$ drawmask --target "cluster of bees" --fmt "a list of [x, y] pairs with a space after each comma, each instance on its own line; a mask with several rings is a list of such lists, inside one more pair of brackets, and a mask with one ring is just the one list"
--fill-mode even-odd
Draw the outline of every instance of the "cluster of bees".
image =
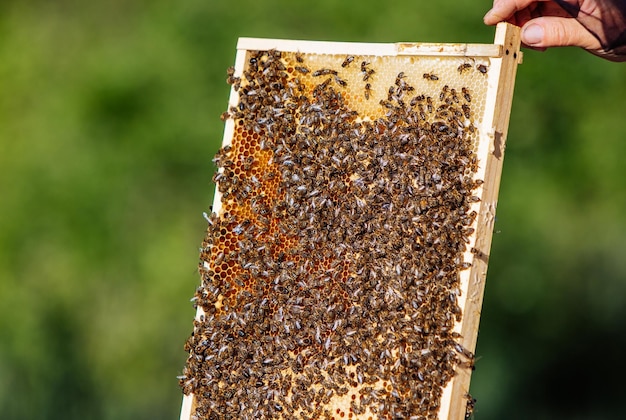
[[[368, 119], [347, 105], [346, 80], [339, 78], [336, 70], [309, 67], [304, 57], [272, 50], [250, 52], [241, 79], [230, 69], [228, 81], [238, 94], [239, 103], [223, 115], [235, 125], [233, 142], [219, 151], [214, 160], [219, 169], [214, 178], [221, 196], [221, 210], [206, 217], [209, 224], [200, 257], [201, 284], [193, 300], [202, 309], [184, 349], [190, 354], [180, 382], [184, 394], [195, 394], [194, 419], [437, 419], [442, 392], [457, 370], [473, 368], [473, 354], [459, 344], [460, 337], [453, 328], [461, 319], [459, 273], [471, 265], [463, 259], [476, 215], [470, 208], [481, 181], [473, 179], [478, 165], [471, 138], [474, 132], [471, 91], [444, 85], [436, 96], [419, 93], [400, 72], [379, 103], [382, 117]], [[366, 84], [373, 83], [374, 68], [364, 60], [361, 65]], [[348, 55], [341, 66], [357, 66], [361, 59]], [[341, 401], [347, 409], [333, 408]]]

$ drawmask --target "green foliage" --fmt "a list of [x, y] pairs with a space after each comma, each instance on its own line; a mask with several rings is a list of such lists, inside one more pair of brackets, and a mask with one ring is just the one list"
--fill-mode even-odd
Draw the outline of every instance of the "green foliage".
[[[0, 417], [4, 419], [171, 419], [177, 416], [182, 398], [175, 378], [185, 364], [184, 342], [191, 330], [194, 312], [189, 301], [197, 284], [197, 251], [206, 225], [201, 215], [212, 202], [212, 157], [221, 142], [223, 126], [219, 118], [229, 97], [224, 70], [233, 63], [238, 36], [377, 42], [410, 41], [453, 42], [491, 42], [494, 32], [480, 21], [490, 3], [463, 1], [425, 2], [403, 1], [318, 2], [266, 1], [73, 1], [0, 2]], [[476, 419], [617, 419], [624, 387], [612, 372], [624, 367], [622, 352], [626, 335], [626, 260], [623, 255], [626, 232], [626, 182], [623, 174], [626, 122], [621, 113], [626, 91], [626, 68], [575, 50], [553, 50], [543, 53], [528, 51], [519, 69], [487, 286], [472, 392], [478, 399]]]

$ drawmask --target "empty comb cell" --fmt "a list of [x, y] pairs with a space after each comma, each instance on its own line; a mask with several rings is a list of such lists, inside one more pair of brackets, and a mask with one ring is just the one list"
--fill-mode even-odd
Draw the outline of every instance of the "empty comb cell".
[[480, 312], [516, 68], [521, 59], [519, 29], [504, 23], [497, 27], [495, 44], [371, 44], [249, 39], [240, 39], [235, 67], [227, 72], [231, 89], [223, 146], [214, 158], [216, 195], [200, 257], [201, 284], [194, 298], [197, 311], [193, 334], [184, 346], [189, 355], [180, 383], [185, 395], [180, 419], [464, 419], [475, 403], [468, 393]]

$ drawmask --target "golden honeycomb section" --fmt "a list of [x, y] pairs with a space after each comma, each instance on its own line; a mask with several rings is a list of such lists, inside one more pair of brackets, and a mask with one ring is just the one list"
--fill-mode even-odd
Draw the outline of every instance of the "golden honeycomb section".
[[[330, 79], [335, 88], [342, 92], [350, 108], [355, 110], [364, 119], [374, 120], [384, 116], [386, 110], [378, 103], [388, 97], [389, 88], [393, 86], [400, 71], [404, 74], [403, 82], [415, 89], [412, 93], [407, 93], [404, 101], [408, 103], [417, 96], [424, 95], [431, 98], [432, 103], [438, 103], [435, 107], [440, 106], [444, 98], [439, 99], [443, 89], [447, 90], [451, 96], [458, 96], [460, 103], [454, 103], [460, 107], [464, 105], [471, 106], [471, 117], [464, 119], [467, 126], [481, 127], [480, 117], [484, 115], [486, 94], [488, 85], [489, 58], [485, 57], [478, 58], [439, 56], [387, 56], [311, 54], [285, 53], [284, 60], [291, 74], [300, 79], [308, 88], [310, 94], [316, 85]], [[338, 73], [335, 75], [326, 75], [314, 76], [315, 72], [330, 68]], [[477, 146], [479, 134], [477, 129], [471, 136], [472, 142]], [[427, 103], [423, 103], [428, 118], [434, 117], [427, 109]], [[465, 101], [465, 90], [469, 96], [470, 101]], [[296, 55], [302, 59], [302, 64], [296, 60]]]

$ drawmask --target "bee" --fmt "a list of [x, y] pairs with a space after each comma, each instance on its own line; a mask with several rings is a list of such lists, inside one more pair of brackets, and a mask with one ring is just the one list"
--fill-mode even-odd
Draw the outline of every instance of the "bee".
[[468, 105], [464, 104], [462, 106], [462, 110], [465, 117], [465, 118], [469, 119], [471, 115], [470, 112], [470, 107]]
[[439, 98], [440, 101], [443, 101], [445, 97], [449, 90], [449, 86], [447, 85], [445, 85], [440, 93]]
[[269, 57], [273, 59], [279, 59], [282, 57], [282, 53], [281, 52], [276, 50], [277, 49], [272, 49], [268, 51], [267, 52], [268, 57]]
[[459, 65], [457, 69], [459, 73], [459, 74], [463, 74], [466, 71], [472, 67], [473, 66], [469, 63], [464, 63], [460, 65]]
[[375, 73], [375, 70], [371, 69], [370, 69], [365, 72], [363, 77], [363, 81], [365, 81], [369, 80], [371, 76]]
[[419, 116], [422, 121], [424, 121], [426, 120], [426, 116], [423, 105], [421, 104], [418, 105], [419, 112]]
[[330, 78], [328, 78], [322, 83], [316, 86], [314, 90], [314, 93], [321, 93], [330, 83], [332, 79]]
[[396, 90], [394, 87], [395, 86], [390, 86], [388, 90], [387, 100], [391, 101], [395, 96], [395, 94], [394, 94]]
[[334, 77], [336, 83], [343, 87], [345, 87], [347, 86], [347, 82], [346, 81], [342, 79], [337, 76]]
[[303, 74], [307, 74], [311, 71], [309, 69], [303, 66], [295, 66], [294, 69]]
[[485, 74], [487, 73], [488, 69], [488, 67], [482, 64], [480, 64], [476, 66], [476, 68], [480, 73]]
[[360, 66], [361, 72], [366, 73], [367, 71], [367, 66], [371, 63], [364, 61], [362, 61]]
[[435, 81], [439, 80], [439, 77], [433, 73], [424, 73], [423, 76], [423, 78], [431, 81]]
[[336, 71], [332, 69], [319, 69], [319, 70], [314, 71], [312, 75], [315, 77], [326, 75], [334, 75], [336, 76], [338, 74], [337, 71]]
[[433, 106], [431, 97], [427, 97], [426, 99], [427, 105], [427, 109], [429, 113], [432, 113], [433, 111]]
[[470, 420], [473, 416], [474, 408], [475, 410], [476, 399], [472, 397], [468, 392], [465, 396], [466, 400], [467, 398], [466, 406], [466, 410], [464, 419], [466, 420]]
[[296, 53], [295, 56], [297, 62], [299, 63], [303, 63], [304, 61], [303, 57], [301, 53]]
[[253, 156], [249, 156], [247, 157], [246, 157], [242, 165], [244, 170], [246, 171], [250, 170], [254, 162], [254, 158]]
[[450, 94], [453, 102], [455, 103], [459, 103], [459, 99], [458, 98], [456, 89], [452, 88], [450, 91]]
[[345, 68], [353, 62], [355, 58], [354, 56], [348, 55], [345, 59], [341, 65], [341, 66]]
[[464, 98], [468, 103], [471, 102], [471, 97], [469, 91], [466, 87], [463, 87], [462, 89], [462, 93], [464, 97]]
[[404, 73], [405, 72], [399, 72], [395, 80], [395, 84], [396, 86], [400, 86], [402, 79], [406, 77]]
[[379, 102], [380, 106], [381, 105], [388, 109], [393, 109], [394, 107], [389, 101], [381, 100]]
[[369, 83], [368, 82], [365, 86], [364, 95], [366, 100], [368, 100], [370, 99], [371, 91], [371, 84]]

